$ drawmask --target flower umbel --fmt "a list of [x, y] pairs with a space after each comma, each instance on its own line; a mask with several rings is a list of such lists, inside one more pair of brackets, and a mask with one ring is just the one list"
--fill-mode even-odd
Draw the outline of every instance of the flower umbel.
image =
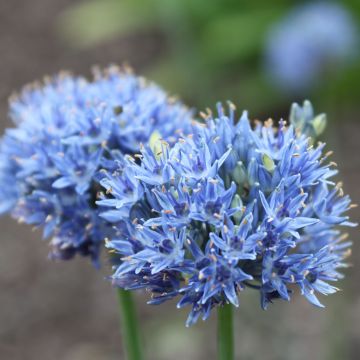
[[[200, 317], [207, 319], [213, 307], [229, 303], [239, 306], [239, 293], [249, 287], [259, 290], [263, 309], [277, 297], [289, 301], [295, 286], [313, 305], [322, 306], [315, 293], [329, 294], [338, 290], [332, 283], [342, 278], [339, 269], [346, 266], [344, 260], [349, 253], [350, 244], [340, 229], [352, 225], [346, 213], [352, 206], [348, 196], [344, 196], [340, 184], [333, 183], [332, 177], [338, 172], [327, 159], [330, 153], [323, 153], [324, 144], [312, 145], [312, 140], [307, 135], [316, 136], [320, 131], [307, 131], [316, 129], [317, 117], [309, 110], [312, 105], [305, 101], [304, 108], [294, 104], [289, 127], [282, 119], [276, 128], [270, 120], [252, 125], [245, 111], [235, 124], [235, 107], [230, 103], [228, 115], [218, 104], [218, 115], [214, 116], [210, 111], [203, 115], [205, 123], [194, 123], [191, 134], [182, 137], [173, 145], [163, 142], [156, 153], [147, 145], [141, 149], [140, 161], [128, 159], [115, 171], [107, 172], [101, 183], [107, 189], [112, 189], [99, 203], [111, 208], [102, 215], [122, 228], [121, 235], [110, 238], [106, 245], [113, 254], [116, 263], [112, 277], [115, 284], [126, 289], [147, 288], [152, 294], [151, 304], [157, 304], [180, 295], [179, 307], [192, 306], [186, 325], [192, 325]], [[128, 193], [132, 201], [124, 201], [124, 173], [132, 175]]]
[[297, 6], [271, 28], [266, 39], [265, 58], [266, 62], [265, 67], [273, 82], [286, 91], [299, 92], [310, 89], [318, 83], [323, 84], [322, 80], [326, 80], [326, 76], [340, 70], [359, 56], [358, 50], [359, 40], [359, 29], [351, 13], [343, 3], [330, 1], [314, 1], [303, 3]]
[[[113, 66], [102, 71], [98, 69], [94, 71], [94, 79], [91, 81], [65, 73], [45, 79], [44, 83], [26, 86], [19, 96], [13, 97], [10, 101], [10, 116], [17, 127], [7, 130], [1, 141], [0, 162], [1, 173], [0, 180], [0, 212], [10, 211], [18, 220], [43, 228], [45, 237], [51, 236], [51, 257], [66, 259], [78, 253], [91, 256], [97, 262], [101, 242], [105, 237], [116, 233], [111, 224], [98, 216], [99, 211], [95, 203], [100, 187], [97, 181], [104, 175], [98, 174], [99, 168], [108, 168], [110, 159], [122, 162], [125, 155], [133, 155], [138, 152], [142, 142], [146, 143], [155, 131], [162, 138], [172, 143], [183, 131], [187, 132], [191, 121], [191, 112], [176, 100], [169, 98], [161, 88], [132, 74], [129, 69], [119, 69]], [[129, 196], [124, 194], [123, 202]]]

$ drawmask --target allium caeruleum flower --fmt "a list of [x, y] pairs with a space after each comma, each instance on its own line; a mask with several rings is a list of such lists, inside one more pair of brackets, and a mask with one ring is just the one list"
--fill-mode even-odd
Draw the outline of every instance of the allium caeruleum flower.
[[192, 134], [182, 138], [173, 146], [161, 141], [161, 151], [157, 152], [146, 146], [141, 149], [141, 163], [129, 157], [125, 160], [126, 164], [118, 170], [107, 172], [101, 182], [108, 192], [98, 204], [110, 208], [101, 215], [119, 226], [119, 234], [105, 242], [117, 260], [112, 277], [114, 284], [127, 289], [145, 288], [152, 293], [151, 304], [159, 304], [176, 296], [181, 296], [178, 307], [192, 306], [187, 325], [193, 324], [200, 316], [206, 320], [214, 306], [230, 303], [239, 306], [238, 294], [245, 289], [252, 288], [259, 290], [263, 309], [275, 298], [289, 299], [296, 286], [313, 305], [322, 306], [315, 293], [332, 294], [338, 289], [329, 283], [341, 279], [339, 269], [346, 266], [344, 259], [349, 253], [349, 244], [340, 228], [353, 225], [345, 214], [351, 207], [350, 198], [343, 195], [340, 183], [336, 184], [331, 179], [337, 172], [327, 160], [330, 153], [323, 154], [324, 144], [313, 146], [309, 138], [300, 131], [314, 123], [309, 117], [310, 104], [306, 101], [303, 107], [293, 105], [292, 121], [295, 125], [288, 126], [281, 120], [276, 128], [270, 120], [252, 125], [244, 111], [239, 122], [235, 124], [234, 106], [230, 104], [228, 116], [218, 105], [218, 115], [204, 114], [205, 122], [194, 125]]
[[7, 130], [1, 141], [0, 162], [0, 212], [9, 212], [20, 221], [43, 228], [45, 237], [51, 236], [52, 257], [66, 259], [78, 253], [89, 255], [96, 261], [98, 257], [99, 247], [105, 236], [113, 231], [112, 226], [99, 217], [95, 202], [99, 186], [96, 175], [100, 167], [107, 167], [111, 149], [116, 151], [116, 157], [121, 160], [124, 155], [137, 153], [141, 143], [162, 137], [173, 142], [179, 128], [185, 130], [190, 126], [191, 114], [182, 104], [168, 97], [162, 89], [134, 75], [126, 69], [119, 70], [113, 66], [101, 71], [96, 69], [93, 81], [63, 73], [48, 79], [42, 84], [36, 84], [25, 87], [21, 94], [10, 100], [10, 116], [17, 127]]
[[358, 28], [350, 13], [342, 5], [332, 2], [320, 1], [299, 6], [293, 10], [270, 30], [266, 42], [265, 56], [267, 71], [275, 82], [281, 87], [286, 90], [300, 91], [308, 88], [315, 84], [326, 70], [331, 72], [349, 62], [357, 53], [359, 38]]

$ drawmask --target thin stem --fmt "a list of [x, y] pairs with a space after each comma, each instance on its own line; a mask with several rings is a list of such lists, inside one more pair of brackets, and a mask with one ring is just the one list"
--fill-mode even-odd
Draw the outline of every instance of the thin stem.
[[119, 288], [117, 291], [118, 295], [119, 308], [121, 316], [122, 329], [123, 345], [125, 349], [127, 356], [128, 360], [143, 360], [142, 350], [140, 344], [140, 333], [131, 292]]
[[224, 306], [218, 308], [218, 360], [234, 360], [234, 344], [233, 321], [233, 305], [229, 304], [225, 304]]

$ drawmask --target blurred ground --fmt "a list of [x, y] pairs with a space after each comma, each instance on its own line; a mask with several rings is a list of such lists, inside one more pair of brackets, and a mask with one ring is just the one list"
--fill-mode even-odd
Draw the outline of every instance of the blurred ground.
[[[47, 244], [39, 240], [39, 233], [30, 231], [29, 227], [19, 225], [9, 218], [2, 218], [0, 222], [0, 358], [6, 360], [67, 360], [120, 359], [121, 348], [115, 295], [109, 284], [102, 279], [108, 273], [106, 265], [99, 273], [83, 259], [65, 263], [52, 263], [47, 260]], [[325, 300], [326, 310], [315, 309], [299, 296], [290, 304], [278, 302], [266, 312], [259, 309], [257, 296], [250, 291], [243, 295], [241, 308], [237, 311], [236, 326], [236, 341], [239, 359], [289, 360], [312, 359], [323, 360], [334, 359], [357, 359], [360, 351], [360, 294], [358, 277], [360, 273], [360, 249], [357, 233], [353, 231], [352, 238], [355, 243], [352, 260], [355, 266], [347, 272], [347, 279], [340, 285], [344, 291]], [[160, 34], [137, 34], [124, 40], [115, 40], [93, 50], [73, 51], [57, 40], [53, 26], [56, 16], [72, 1], [68, 0], [3, 0], [0, 4], [0, 106], [1, 131], [10, 124], [6, 116], [8, 95], [25, 83], [64, 68], [86, 75], [92, 65], [128, 61], [140, 72], [150, 59], [160, 56], [164, 46]], [[145, 296], [139, 295], [137, 299], [146, 338], [146, 345], [149, 358], [154, 360], [177, 359], [213, 359], [215, 352], [215, 315], [205, 324], [201, 323], [190, 329], [185, 329], [184, 324], [186, 313], [177, 311], [174, 303], [159, 307], [145, 306]], [[356, 122], [360, 109], [353, 113], [344, 113], [343, 118], [350, 118], [348, 122], [337, 122], [328, 132], [329, 142], [337, 148], [336, 160], [340, 165], [345, 184], [345, 191], [351, 194], [354, 202], [360, 203], [360, 156], [360, 144], [356, 135], [360, 133], [360, 122]], [[354, 221], [360, 221], [360, 210], [354, 210], [353, 215]]]

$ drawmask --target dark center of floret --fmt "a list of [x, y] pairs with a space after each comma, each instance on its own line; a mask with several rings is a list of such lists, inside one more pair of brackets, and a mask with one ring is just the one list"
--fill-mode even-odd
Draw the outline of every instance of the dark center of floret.
[[306, 275], [306, 278], [310, 283], [314, 283], [317, 279], [317, 274], [312, 272], [310, 272]]
[[236, 250], [241, 250], [243, 246], [244, 242], [244, 240], [238, 236], [233, 236], [231, 239], [231, 244], [233, 249]]
[[269, 229], [267, 229], [267, 235], [262, 241], [265, 247], [270, 248], [276, 245], [278, 241], [278, 236], [271, 228], [271, 224]]
[[95, 137], [99, 135], [100, 133], [100, 128], [96, 127], [97, 126], [93, 126], [89, 129], [88, 134], [91, 137]]
[[231, 272], [229, 268], [223, 265], [218, 265], [216, 271], [216, 280], [220, 282], [223, 282], [231, 278]]
[[207, 202], [205, 206], [205, 210], [208, 215], [213, 215], [214, 213], [218, 214], [221, 212], [222, 204], [220, 200], [215, 200], [217, 201], [211, 201]]
[[283, 217], [289, 217], [289, 212], [287, 208], [288, 207], [283, 206], [285, 207], [283, 207], [279, 210], [277, 214], [278, 216], [278, 217], [282, 218]]
[[163, 254], [170, 254], [173, 250], [174, 246], [172, 241], [168, 239], [164, 239], [159, 246], [159, 251]]
[[196, 269], [199, 270], [200, 270], [210, 265], [211, 262], [210, 259], [206, 258], [205, 258], [201, 259], [202, 260], [196, 262]]
[[87, 167], [85, 164], [77, 164], [76, 169], [76, 175], [78, 176], [82, 176], [86, 173]]
[[186, 203], [176, 203], [174, 206], [174, 207], [176, 214], [181, 215], [183, 215], [187, 213], [188, 207]]

